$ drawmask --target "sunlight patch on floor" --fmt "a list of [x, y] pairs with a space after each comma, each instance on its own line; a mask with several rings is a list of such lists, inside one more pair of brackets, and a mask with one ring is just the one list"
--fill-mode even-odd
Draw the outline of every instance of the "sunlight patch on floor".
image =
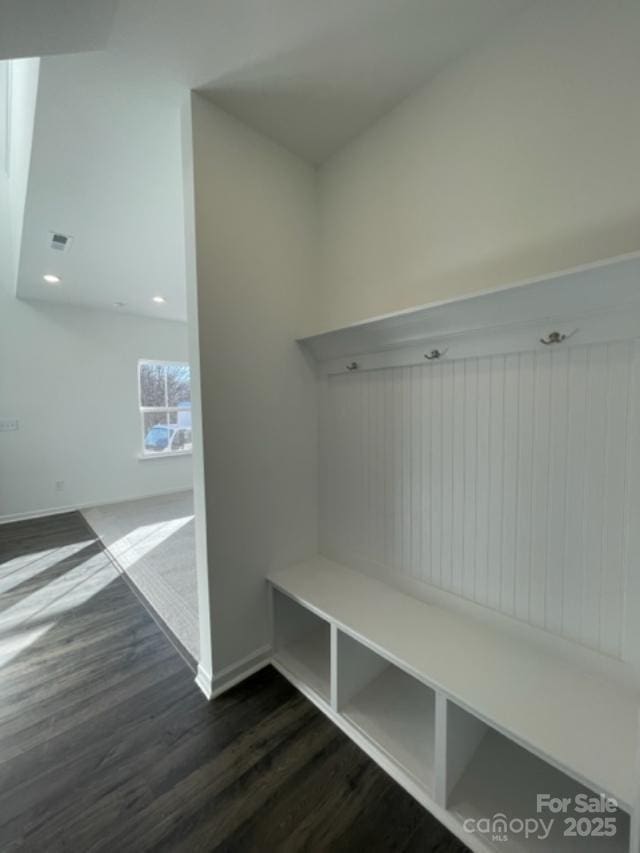
[[124, 536], [109, 545], [109, 551], [121, 567], [125, 570], [130, 568], [147, 554], [167, 540], [179, 530], [193, 520], [193, 515], [182, 517], [147, 525], [143, 525], [129, 532]]
[[87, 539], [70, 545], [44, 550], [8, 560], [0, 564], [0, 594], [8, 593], [18, 587], [29, 582], [61, 562], [74, 556], [93, 543], [95, 539]]
[[78, 608], [118, 578], [118, 574], [104, 553], [99, 553], [70, 569], [55, 579], [43, 585], [35, 591], [20, 598], [11, 606], [2, 612], [0, 628], [0, 667], [4, 666], [36, 641], [70, 611]]

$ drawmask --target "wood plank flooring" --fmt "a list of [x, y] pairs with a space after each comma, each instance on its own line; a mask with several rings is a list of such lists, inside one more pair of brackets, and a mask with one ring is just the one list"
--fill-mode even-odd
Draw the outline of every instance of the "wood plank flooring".
[[466, 849], [270, 667], [209, 704], [195, 686], [192, 673], [114, 567], [79, 513], [69, 514], [0, 526], [0, 851], [74, 851], [231, 851], [412, 851], [458, 853]]

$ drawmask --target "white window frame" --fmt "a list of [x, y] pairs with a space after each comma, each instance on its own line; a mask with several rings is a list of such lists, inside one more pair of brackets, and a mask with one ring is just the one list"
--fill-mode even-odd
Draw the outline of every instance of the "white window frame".
[[[143, 365], [175, 365], [183, 367], [190, 367], [189, 363], [173, 360], [151, 359], [139, 359], [137, 372], [138, 400], [140, 417], [141, 439], [141, 451], [138, 458], [142, 460], [161, 459], [183, 456], [189, 456], [193, 453], [191, 449], [176, 451], [170, 450], [153, 453], [145, 450], [145, 414], [150, 413], [168, 414], [176, 412], [176, 418], [179, 412], [185, 412], [184, 408], [168, 406], [167, 387], [165, 382], [165, 406], [159, 407], [143, 406], [141, 399], [141, 370]], [[191, 431], [193, 437], [193, 427]]]

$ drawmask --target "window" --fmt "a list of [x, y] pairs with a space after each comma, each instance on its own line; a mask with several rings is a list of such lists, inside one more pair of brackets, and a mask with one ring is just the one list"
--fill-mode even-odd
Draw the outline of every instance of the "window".
[[139, 399], [141, 418], [143, 454], [147, 456], [187, 453], [192, 449], [191, 399], [190, 370], [189, 364], [159, 361], [141, 360], [138, 365]]

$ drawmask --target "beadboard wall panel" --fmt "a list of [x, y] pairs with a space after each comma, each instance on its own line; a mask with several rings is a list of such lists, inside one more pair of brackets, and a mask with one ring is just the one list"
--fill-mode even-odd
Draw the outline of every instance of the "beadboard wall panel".
[[640, 352], [637, 340], [467, 359], [425, 365], [332, 375], [324, 381], [321, 408], [321, 538], [325, 553], [347, 555], [360, 565], [370, 563], [391, 583], [404, 579], [429, 584], [615, 658], [625, 660], [625, 596], [631, 568], [629, 485], [640, 473], [634, 448], [639, 427], [632, 418]]

